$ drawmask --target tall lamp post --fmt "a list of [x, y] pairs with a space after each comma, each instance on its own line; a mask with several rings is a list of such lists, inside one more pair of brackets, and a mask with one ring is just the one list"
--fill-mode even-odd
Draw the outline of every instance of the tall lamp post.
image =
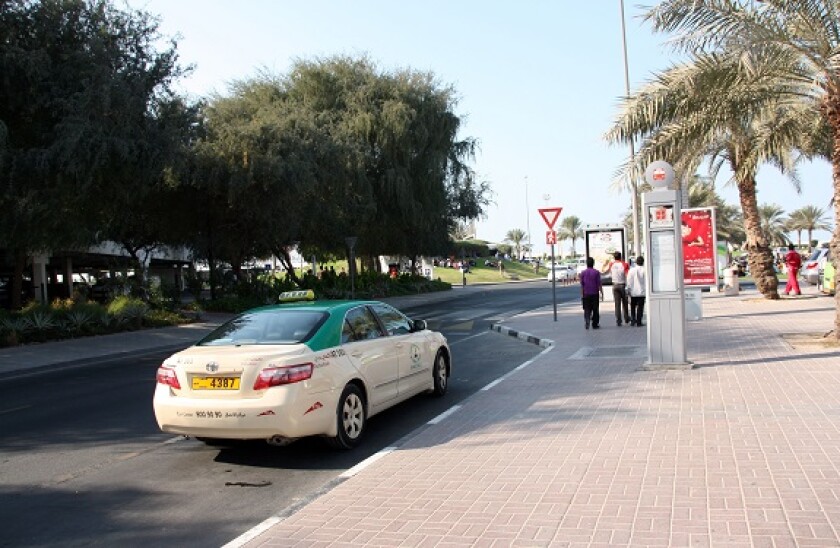
[[533, 258], [533, 253], [531, 245], [530, 220], [530, 212], [528, 200], [528, 178], [526, 175], [524, 179], [525, 185], [525, 191], [526, 213], [526, 225], [528, 244], [528, 250]]
[[[631, 193], [632, 222], [633, 236], [633, 249], [634, 255], [638, 255], [641, 249], [641, 245], [639, 225], [638, 198], [638, 185], [636, 180], [632, 173], [632, 168], [635, 154], [633, 137], [630, 137], [629, 142], [631, 170], [629, 176], [629, 181]], [[629, 73], [627, 47], [625, 20], [624, 0], [619, 0], [621, 15], [622, 43], [623, 49], [624, 71], [626, 97], [630, 95]]]

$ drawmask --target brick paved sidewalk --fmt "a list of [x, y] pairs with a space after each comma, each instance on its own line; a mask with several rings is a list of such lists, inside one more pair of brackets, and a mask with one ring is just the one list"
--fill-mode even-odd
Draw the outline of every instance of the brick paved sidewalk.
[[688, 356], [697, 366], [689, 371], [639, 371], [646, 358], [646, 329], [604, 323], [600, 331], [584, 331], [579, 306], [561, 306], [556, 324], [550, 308], [515, 317], [506, 326], [556, 341], [536, 359], [467, 400], [454, 413], [418, 432], [403, 444], [288, 517], [278, 517], [265, 523], [261, 534], [232, 542], [252, 546], [771, 546], [840, 546], [840, 354], [837, 349], [792, 348], [780, 334], [826, 331], [833, 325], [834, 301], [822, 296], [766, 302], [754, 292], [735, 297], [705, 295], [703, 321], [688, 323]]

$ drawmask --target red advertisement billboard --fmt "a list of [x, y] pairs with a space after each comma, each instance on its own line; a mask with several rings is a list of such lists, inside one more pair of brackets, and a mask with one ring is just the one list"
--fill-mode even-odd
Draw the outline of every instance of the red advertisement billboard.
[[713, 207], [681, 210], [681, 223], [682, 245], [684, 265], [684, 286], [716, 286], [718, 282], [716, 258], [716, 245], [715, 236], [716, 232], [714, 212]]

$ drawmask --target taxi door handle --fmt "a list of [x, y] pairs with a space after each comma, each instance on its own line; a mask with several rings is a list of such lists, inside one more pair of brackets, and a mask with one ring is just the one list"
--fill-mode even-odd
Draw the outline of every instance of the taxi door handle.
[[360, 358], [363, 356], [363, 352], [361, 351], [355, 351], [350, 354], [355, 358]]

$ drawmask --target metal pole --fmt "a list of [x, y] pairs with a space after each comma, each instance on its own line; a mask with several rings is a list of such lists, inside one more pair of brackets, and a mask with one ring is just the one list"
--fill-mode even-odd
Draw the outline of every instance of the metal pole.
[[531, 247], [530, 217], [530, 213], [528, 199], [528, 178], [526, 175], [524, 179], [525, 183], [525, 190], [526, 212], [526, 226], [528, 242], [528, 248], [532, 258], [533, 254]]
[[[639, 254], [641, 247], [639, 224], [638, 197], [638, 186], [635, 178], [632, 173], [632, 168], [635, 155], [634, 146], [634, 142], [631, 136], [629, 140], [630, 160], [631, 171], [628, 176], [631, 193], [632, 222], [633, 236], [633, 250], [634, 256]], [[623, 48], [624, 70], [625, 86], [626, 96], [630, 96], [629, 71], [626, 35], [624, 1], [619, 0], [621, 15], [622, 43]]]
[[551, 245], [551, 263], [550, 270], [552, 274], [552, 284], [553, 306], [553, 310], [554, 322], [557, 322], [557, 308], [556, 285], [556, 280], [555, 259], [555, 247], [553, 242]]

